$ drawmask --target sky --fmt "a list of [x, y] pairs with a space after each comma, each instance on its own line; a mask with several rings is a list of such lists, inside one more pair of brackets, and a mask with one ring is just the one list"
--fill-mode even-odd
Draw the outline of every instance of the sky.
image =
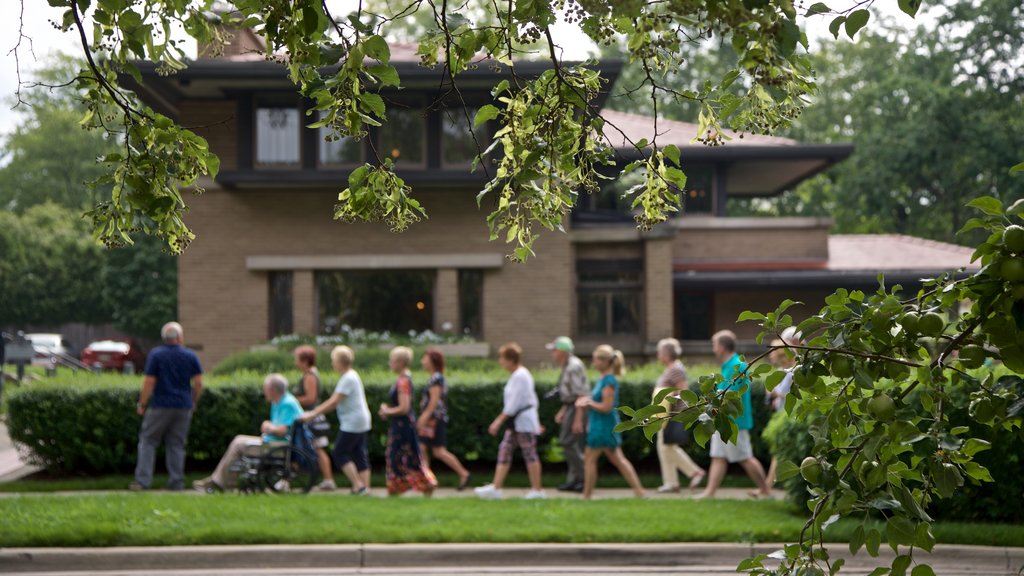
[[[10, 133], [17, 124], [19, 115], [16, 109], [12, 110], [18, 85], [18, 71], [20, 67], [22, 82], [31, 80], [31, 71], [46, 61], [46, 57], [57, 52], [80, 53], [80, 45], [72, 32], [62, 33], [50, 23], [61, 18], [61, 10], [49, 6], [41, 0], [20, 0], [19, 4], [14, 4], [14, 0], [6, 0], [0, 21], [0, 96], [0, 134]], [[556, 42], [563, 47], [563, 58], [576, 59], [586, 57], [591, 46], [588, 40], [573, 26], [561, 24], [554, 26], [553, 32]], [[812, 45], [829, 35], [827, 29], [830, 18], [819, 16], [806, 19], [805, 26]], [[883, 0], [871, 6], [873, 20], [880, 14], [897, 16], [897, 21], [912, 26], [914, 21], [898, 12], [895, 1]], [[329, 4], [337, 7], [335, 14], [345, 13], [346, 5], [352, 6], [353, 2], [346, 0], [331, 0]], [[831, 3], [834, 8], [855, 0], [838, 0]], [[16, 60], [14, 49], [18, 42], [21, 38]], [[22, 8], [24, 19], [18, 16]]]

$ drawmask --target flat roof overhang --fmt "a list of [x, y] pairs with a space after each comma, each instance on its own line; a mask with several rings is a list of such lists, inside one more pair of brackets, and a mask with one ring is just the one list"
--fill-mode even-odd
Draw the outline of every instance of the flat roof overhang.
[[[718, 147], [711, 147], [700, 145], [680, 147], [683, 172], [690, 166], [701, 164], [715, 164], [723, 166], [728, 197], [762, 197], [778, 195], [805, 180], [848, 158], [854, 151], [854, 144], [816, 144], [768, 145], [727, 145]], [[641, 155], [634, 149], [618, 149], [617, 153], [624, 163], [639, 159]]]
[[[285, 66], [277, 62], [264, 60], [242, 61], [222, 59], [198, 59], [189, 62], [186, 68], [170, 76], [158, 74], [155, 62], [135, 62], [143, 79], [141, 84], [128, 74], [121, 74], [118, 79], [123, 86], [137, 93], [142, 100], [158, 111], [173, 118], [177, 117], [177, 104], [184, 100], [226, 99], [239, 92], [297, 92], [297, 87], [289, 80]], [[411, 61], [391, 61], [401, 78], [403, 90], [447, 91], [450, 84], [442, 66], [431, 69]], [[489, 60], [483, 60], [474, 68], [458, 73], [457, 80], [460, 91], [489, 92], [499, 80], [513, 79], [512, 68]], [[514, 68], [517, 77], [533, 78], [550, 69], [550, 62], [540, 60], [517, 62]], [[599, 71], [613, 85], [622, 68], [622, 60], [606, 60], [586, 67]], [[607, 99], [608, 91], [602, 91], [595, 104], [600, 108]], [[322, 67], [322, 74], [329, 75], [337, 71], [338, 66]], [[579, 65], [583, 62], [565, 62], [565, 66]]]
[[[701, 271], [689, 270], [673, 272], [673, 283], [675, 288], [700, 290], [715, 289], [746, 290], [761, 290], [767, 288], [830, 289], [844, 288], [873, 289], [878, 286], [878, 274], [883, 273], [887, 287], [897, 284], [916, 287], [921, 285], [923, 281], [950, 272], [949, 270], [830, 270], [755, 270], [721, 271], [715, 270]], [[975, 272], [961, 271], [954, 274], [959, 278], [970, 276]]]

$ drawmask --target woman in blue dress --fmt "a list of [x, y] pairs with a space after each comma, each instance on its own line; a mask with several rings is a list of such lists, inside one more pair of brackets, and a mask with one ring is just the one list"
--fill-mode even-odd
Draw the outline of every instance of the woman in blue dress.
[[386, 451], [386, 478], [388, 495], [396, 496], [410, 490], [417, 490], [429, 496], [437, 485], [434, 475], [424, 464], [421, 454], [416, 432], [416, 414], [412, 404], [413, 388], [409, 372], [412, 356], [412, 349], [400, 346], [391, 350], [389, 357], [389, 366], [397, 376], [397, 380], [389, 392], [389, 402], [381, 404], [378, 414], [385, 420], [390, 420]]
[[584, 459], [584, 484], [583, 499], [590, 499], [596, 486], [599, 458], [603, 453], [619, 471], [638, 497], [644, 497], [644, 490], [632, 465], [624, 455], [621, 448], [622, 440], [621, 433], [615, 432], [614, 428], [620, 421], [618, 412], [619, 398], [619, 383], [618, 378], [624, 372], [624, 358], [621, 352], [607, 345], [600, 345], [593, 351], [593, 366], [601, 375], [590, 397], [582, 397], [576, 402], [577, 407], [589, 409], [588, 426]]

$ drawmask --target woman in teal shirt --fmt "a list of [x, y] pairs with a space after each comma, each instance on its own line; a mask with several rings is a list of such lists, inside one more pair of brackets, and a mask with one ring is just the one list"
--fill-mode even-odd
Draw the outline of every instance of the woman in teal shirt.
[[619, 385], [618, 378], [624, 371], [624, 359], [622, 353], [607, 345], [601, 345], [593, 351], [593, 367], [602, 374], [590, 397], [580, 398], [576, 404], [578, 408], [590, 408], [584, 460], [584, 484], [583, 499], [591, 499], [596, 483], [599, 457], [603, 454], [612, 462], [626, 480], [638, 498], [644, 496], [644, 490], [632, 465], [624, 455], [621, 448], [622, 441], [621, 434], [613, 430], [619, 422], [618, 408], [619, 400]]

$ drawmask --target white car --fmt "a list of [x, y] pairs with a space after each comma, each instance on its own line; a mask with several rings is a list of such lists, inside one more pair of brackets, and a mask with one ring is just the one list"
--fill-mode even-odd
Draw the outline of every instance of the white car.
[[25, 338], [32, 343], [35, 353], [31, 362], [32, 366], [39, 366], [53, 368], [57, 363], [54, 359], [55, 356], [66, 356], [69, 352], [69, 348], [67, 343], [60, 334], [44, 333], [24, 334]]

